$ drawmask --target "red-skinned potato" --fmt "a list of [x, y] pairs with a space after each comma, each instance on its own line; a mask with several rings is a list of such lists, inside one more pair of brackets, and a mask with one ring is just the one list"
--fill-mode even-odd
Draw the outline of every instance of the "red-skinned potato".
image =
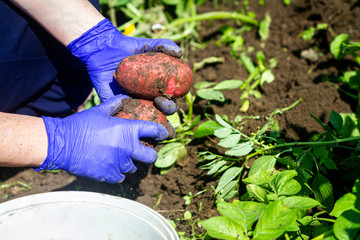
[[172, 99], [183, 97], [188, 93], [192, 85], [192, 72], [189, 66], [182, 59], [173, 57], [163, 53], [155, 52], [151, 52], [147, 53], [134, 55], [124, 58], [117, 67], [114, 77], [117, 81], [122, 89], [133, 96], [144, 99], [153, 100], [155, 97], [162, 96]]
[[[141, 120], [152, 121], [161, 124], [166, 127], [169, 133], [168, 139], [174, 138], [175, 134], [173, 127], [169, 125], [165, 115], [161, 112], [154, 106], [154, 102], [148, 100], [142, 99], [135, 99], [130, 97], [123, 100], [120, 106], [114, 116], [119, 118], [130, 119]], [[157, 142], [152, 139], [141, 139], [143, 144], [147, 146], [155, 147]]]

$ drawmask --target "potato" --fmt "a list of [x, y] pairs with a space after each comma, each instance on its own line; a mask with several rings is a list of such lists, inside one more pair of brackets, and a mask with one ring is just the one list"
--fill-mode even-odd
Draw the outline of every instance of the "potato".
[[170, 99], [173, 99], [185, 96], [190, 90], [192, 83], [192, 72], [189, 66], [181, 59], [170, 56], [163, 53], [155, 52], [146, 53], [137, 55], [133, 55], [123, 59], [118, 66], [114, 75], [115, 78], [123, 90], [132, 95], [141, 98], [151, 100], [158, 96], [164, 96]]
[[[129, 97], [129, 98], [123, 100], [120, 106], [117, 111], [113, 116], [126, 119], [131, 119], [151, 121], [161, 124], [166, 127], [169, 133], [168, 139], [175, 138], [175, 129], [170, 125], [169, 125], [165, 115], [158, 110], [154, 105], [154, 102], [148, 100], [142, 99], [137, 99]], [[155, 147], [157, 142], [152, 139], [141, 139], [143, 144], [147, 146]]]

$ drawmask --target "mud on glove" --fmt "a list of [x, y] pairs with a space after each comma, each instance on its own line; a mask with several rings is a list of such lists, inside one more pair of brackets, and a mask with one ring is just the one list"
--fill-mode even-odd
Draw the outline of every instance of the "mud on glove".
[[157, 154], [155, 150], [149, 147], [143, 146], [138, 138], [152, 138], [157, 141], [161, 141], [167, 139], [168, 133], [165, 127], [154, 122], [138, 120], [130, 120], [113, 117], [111, 117], [119, 106], [126, 96], [118, 95], [99, 105], [84, 111], [62, 119], [58, 118], [43, 117], [48, 137], [48, 153], [47, 157], [41, 166], [35, 169], [36, 171], [62, 169], [72, 174], [110, 183], [115, 183], [123, 181], [125, 177], [123, 173], [132, 173], [137, 170], [132, 161], [139, 161], [148, 164], [155, 162], [157, 158]]
[[[171, 40], [167, 39], [152, 39], [131, 37], [123, 35], [109, 20], [105, 19], [70, 43], [67, 47], [73, 55], [79, 58], [85, 65], [88, 71], [91, 80], [102, 102], [104, 102], [115, 95], [120, 94], [126, 94], [121, 89], [112, 75], [123, 58], [136, 54], [153, 51], [158, 52], [162, 52], [175, 57], [181, 57], [183, 53], [182, 49]], [[157, 101], [160, 102], [159, 109], [170, 116], [177, 110], [176, 105], [173, 101], [166, 99]]]

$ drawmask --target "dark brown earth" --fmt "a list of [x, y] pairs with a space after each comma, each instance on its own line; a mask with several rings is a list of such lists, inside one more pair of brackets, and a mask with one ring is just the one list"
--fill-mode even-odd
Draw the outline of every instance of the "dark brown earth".
[[[268, 11], [272, 19], [269, 38], [262, 49], [256, 31], [245, 33], [245, 46], [253, 46], [255, 50], [251, 56], [255, 62], [256, 50], [263, 50], [267, 59], [278, 58], [278, 63], [274, 70], [275, 81], [265, 85], [262, 90], [263, 97], [259, 99], [251, 99], [248, 115], [260, 116], [259, 120], [250, 122], [243, 131], [247, 133], [253, 132], [264, 123], [267, 116], [276, 108], [287, 107], [299, 99], [304, 98], [295, 108], [278, 116], [282, 136], [290, 141], [307, 140], [311, 135], [322, 131], [321, 127], [310, 117], [310, 113], [327, 123], [331, 110], [350, 113], [355, 111], [355, 101], [345, 96], [331, 83], [322, 81], [322, 77], [328, 75], [331, 79], [340, 76], [342, 71], [358, 69], [356, 64], [350, 57], [338, 62], [333, 59], [328, 47], [333, 38], [332, 34], [348, 33], [352, 42], [360, 42], [360, 1], [346, 0], [292, 0], [290, 6], [285, 7], [281, 0], [267, 0], [264, 6], [260, 6], [257, 1], [250, 1], [249, 9], [255, 12], [260, 21]], [[157, 168], [140, 165], [137, 173], [127, 177], [124, 183], [112, 185], [75, 177], [63, 172], [54, 173], [36, 172], [31, 169], [17, 169], [1, 168], [0, 173], [0, 180], [13, 186], [2, 189], [0, 195], [1, 202], [27, 195], [44, 192], [66, 190], [95, 191], [130, 198], [153, 208], [167, 218], [172, 219], [183, 218], [184, 211], [189, 210], [195, 219], [204, 219], [217, 215], [211, 188], [218, 179], [207, 176], [205, 171], [198, 169], [197, 151], [200, 149], [215, 148], [212, 139], [202, 139], [195, 141], [187, 147], [188, 152], [184, 160], [180, 162], [166, 175], [160, 175]], [[216, 82], [228, 79], [246, 79], [248, 74], [229, 53], [230, 47], [216, 45], [215, 42], [221, 35], [217, 28], [224, 24], [234, 25], [231, 21], [219, 20], [212, 22], [203, 22], [200, 34], [203, 40], [211, 43], [204, 49], [187, 52], [189, 65], [211, 56], [224, 57], [225, 63], [207, 66], [194, 74], [194, 81], [212, 81]], [[226, 114], [231, 120], [237, 115], [243, 114], [240, 110], [239, 90], [225, 90], [224, 94], [227, 99], [226, 104], [220, 105], [212, 104], [210, 110], [220, 115]], [[306, 41], [299, 37], [300, 32], [314, 26], [318, 23], [328, 23], [329, 31], [319, 31], [313, 40]], [[313, 63], [300, 56], [301, 51], [315, 47], [318, 47], [318, 60]], [[184, 221], [176, 221], [179, 231], [191, 232], [191, 226]], [[225, 3], [231, 1], [217, 1], [221, 3], [221, 10], [231, 10], [240, 9], [235, 5]], [[208, 1], [205, 5], [199, 8], [199, 12], [215, 11], [212, 1]], [[191, 192], [194, 194], [205, 191], [194, 197], [190, 206], [185, 204], [183, 197]], [[195, 113], [202, 113], [205, 101], [196, 101]], [[187, 110], [184, 101], [179, 101], [179, 106]], [[29, 188], [16, 182], [26, 183]]]

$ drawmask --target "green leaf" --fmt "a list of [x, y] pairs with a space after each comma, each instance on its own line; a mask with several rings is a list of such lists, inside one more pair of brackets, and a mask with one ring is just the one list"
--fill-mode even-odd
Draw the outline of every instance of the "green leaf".
[[312, 188], [314, 192], [315, 198], [318, 201], [329, 211], [332, 209], [334, 200], [333, 193], [333, 189], [331, 184], [329, 180], [324, 176], [320, 173], [318, 172], [315, 177], [312, 183]]
[[242, 226], [242, 230], [245, 231], [246, 229], [250, 229], [253, 223], [260, 218], [261, 214], [262, 214], [266, 207], [266, 204], [249, 201], [243, 201], [235, 200], [231, 203], [230, 203], [222, 201], [217, 203], [217, 209], [222, 215], [235, 222]]
[[162, 0], [162, 2], [168, 5], [176, 5], [180, 3], [182, 1], [180, 0]]
[[301, 185], [297, 180], [293, 179], [290, 180], [290, 181], [285, 184], [285, 185], [280, 187], [279, 190], [278, 194], [281, 196], [281, 195], [285, 195], [289, 196], [290, 195], [294, 195], [301, 191]]
[[215, 118], [216, 120], [221, 126], [231, 128], [233, 127], [225, 121], [218, 115], [216, 113]]
[[255, 160], [251, 167], [249, 171], [248, 176], [250, 176], [254, 174], [263, 170], [269, 169], [273, 169], [275, 167], [276, 161], [276, 157], [273, 155], [264, 155], [266, 156], [262, 156]]
[[237, 193], [236, 189], [235, 191], [236, 186], [238, 186], [238, 181], [236, 180], [232, 180], [234, 181], [230, 181], [221, 191], [220, 189], [220, 198], [221, 198], [225, 201], [227, 201], [231, 199], [231, 197], [235, 196]]
[[177, 162], [178, 161], [184, 158], [186, 154], [186, 150], [185, 146], [181, 143], [174, 142], [176, 143], [170, 143], [166, 144], [163, 148], [162, 147], [158, 153], [158, 158], [154, 165], [159, 168], [167, 168], [171, 166]]
[[246, 69], [250, 74], [255, 71], [256, 67], [255, 66], [251, 60], [251, 58], [247, 56], [245, 52], [243, 52], [240, 54], [240, 58]]
[[330, 122], [334, 128], [338, 131], [340, 131], [342, 128], [343, 124], [343, 120], [340, 114], [334, 111], [331, 111], [330, 116]]
[[347, 53], [345, 54], [350, 54], [355, 52], [360, 51], [360, 43], [343, 43], [341, 47], [342, 52]]
[[243, 81], [239, 80], [231, 79], [233, 80], [225, 80], [217, 84], [213, 89], [215, 90], [219, 90], [234, 89], [239, 88], [243, 83]]
[[201, 138], [206, 136], [213, 135], [215, 130], [219, 129], [222, 127], [214, 121], [208, 121], [199, 125], [196, 129], [193, 136], [195, 138]]
[[350, 88], [355, 90], [356, 91], [360, 91], [360, 71], [347, 71], [342, 74], [344, 75], [337, 79], [342, 82], [347, 83]]
[[226, 151], [225, 154], [231, 156], [244, 156], [251, 152], [253, 149], [254, 145], [252, 141], [248, 141], [248, 142], [241, 143], [236, 145], [229, 150]]
[[200, 222], [200, 223], [207, 231], [208, 235], [212, 237], [217, 239], [234, 240], [240, 240], [245, 239], [245, 238], [244, 234], [240, 225], [224, 216], [219, 216], [221, 217], [214, 217]]
[[267, 198], [267, 194], [266, 190], [257, 185], [253, 184], [249, 184], [247, 185], [246, 186], [247, 192], [248, 192], [250, 197], [254, 198], [258, 201], [262, 202], [267, 203], [269, 202]]
[[270, 84], [271, 83], [273, 82], [275, 78], [271, 71], [272, 70], [265, 70], [262, 74], [260, 80], [260, 84], [262, 87], [265, 82]]
[[225, 98], [222, 92], [211, 89], [199, 89], [196, 94], [200, 97], [207, 100], [214, 100], [222, 102], [226, 101], [225, 100]]
[[241, 104], [240, 111], [245, 112], [249, 109], [250, 103], [251, 102], [247, 99], [246, 99], [242, 101]]
[[310, 28], [303, 31], [301, 35], [304, 40], [307, 41], [311, 40], [315, 34], [316, 28], [312, 27], [310, 27]]
[[335, 59], [342, 59], [345, 55], [341, 50], [341, 45], [344, 43], [348, 43], [349, 41], [349, 35], [347, 34], [339, 34], [339, 35], [335, 37], [333, 41], [331, 42], [330, 46], [330, 50], [333, 55], [334, 55]]
[[270, 184], [273, 186], [274, 191], [279, 194], [281, 192], [284, 190], [287, 183], [296, 176], [297, 176], [297, 172], [294, 170], [283, 170], [273, 178]]
[[215, 190], [217, 193], [233, 180], [235, 178], [240, 175], [243, 169], [243, 167], [232, 167], [228, 169], [227, 169], [222, 176], [219, 181], [217, 186]]
[[269, 204], [263, 213], [261, 217], [258, 222], [254, 231], [254, 240], [270, 240], [275, 239], [279, 237], [286, 231], [295, 224], [296, 218], [296, 214], [293, 210], [286, 207], [284, 202], [278, 200]]
[[214, 135], [219, 138], [225, 138], [229, 136], [232, 132], [232, 128], [226, 127], [225, 127], [215, 130]]
[[352, 193], [358, 198], [360, 199], [360, 178], [356, 179], [355, 183], [352, 189]]
[[360, 210], [360, 200], [352, 193], [346, 193], [345, 195], [340, 198], [336, 201], [333, 209], [330, 213], [331, 216], [338, 217], [344, 212], [348, 210], [355, 209], [356, 209]]
[[180, 117], [178, 113], [179, 112], [175, 112], [174, 114], [167, 116], [166, 117], [167, 119], [175, 129], [181, 127], [181, 122]]
[[201, 81], [203, 82], [199, 82], [194, 85], [195, 88], [200, 89], [204, 89], [215, 85], [217, 83], [206, 82], [208, 81]]
[[348, 137], [355, 137], [360, 136], [360, 134], [358, 126], [358, 121], [357, 117], [355, 113], [341, 113], [341, 115], [344, 120], [343, 128], [338, 132], [341, 136]]
[[289, 197], [283, 198], [282, 200], [288, 208], [296, 208], [306, 210], [319, 206], [322, 204], [314, 199], [307, 197], [295, 196], [291, 196]]
[[265, 188], [268, 184], [279, 172], [274, 169], [265, 169], [267, 170], [262, 170], [255, 173], [242, 180], [244, 184], [255, 184], [259, 186], [265, 186]]
[[226, 148], [231, 148], [235, 146], [240, 140], [241, 135], [239, 134], [232, 134], [227, 137], [221, 140], [218, 144], [220, 146]]
[[288, 6], [289, 4], [290, 6], [291, 1], [292, 0], [283, 0], [284, 5]]
[[353, 240], [359, 234], [360, 230], [360, 210], [356, 210], [352, 209], [354, 210], [348, 210], [341, 214], [337, 219], [334, 224], [333, 230], [334, 230], [335, 235], [338, 239], [345, 240]]
[[266, 13], [263, 20], [260, 22], [259, 29], [259, 35], [262, 40], [266, 40], [269, 36], [269, 30], [271, 22], [271, 18], [269, 14], [267, 13]]
[[219, 169], [227, 164], [227, 161], [225, 160], [219, 160], [221, 161], [217, 161], [216, 164], [214, 164], [212, 168], [207, 172], [207, 175], [211, 175], [216, 173]]

